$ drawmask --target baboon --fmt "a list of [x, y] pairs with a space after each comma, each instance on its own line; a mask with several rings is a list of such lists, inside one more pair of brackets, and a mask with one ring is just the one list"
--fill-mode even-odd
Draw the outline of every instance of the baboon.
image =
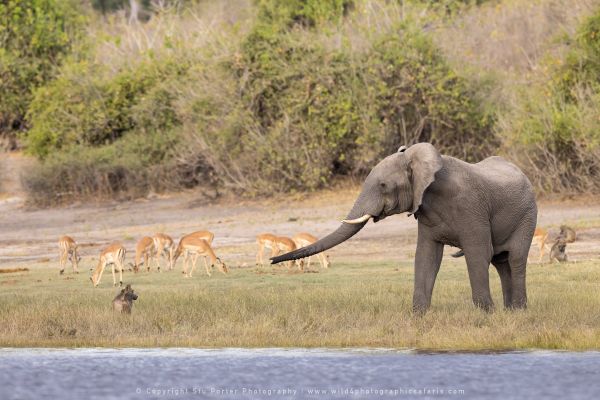
[[550, 261], [553, 262], [556, 260], [559, 262], [568, 262], [568, 257], [566, 251], [566, 247], [567, 243], [565, 239], [559, 236], [554, 243], [551, 249], [550, 254]]
[[133, 301], [137, 300], [138, 296], [131, 287], [129, 283], [126, 287], [119, 292], [112, 302], [113, 310], [122, 313], [130, 314], [133, 306]]
[[560, 230], [559, 237], [563, 237], [566, 243], [571, 243], [575, 241], [576, 239], [576, 233], [574, 229], [570, 227], [565, 225], [560, 225]]

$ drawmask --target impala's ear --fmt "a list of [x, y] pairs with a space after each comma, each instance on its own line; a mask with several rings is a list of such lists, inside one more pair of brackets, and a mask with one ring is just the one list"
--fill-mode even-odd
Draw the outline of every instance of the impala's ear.
[[428, 187], [435, 179], [435, 175], [442, 167], [442, 159], [438, 151], [429, 143], [418, 143], [406, 149], [405, 153], [409, 161], [408, 166], [412, 182], [413, 192], [413, 203], [409, 215], [414, 214], [418, 209], [422, 203], [423, 196], [425, 191]]

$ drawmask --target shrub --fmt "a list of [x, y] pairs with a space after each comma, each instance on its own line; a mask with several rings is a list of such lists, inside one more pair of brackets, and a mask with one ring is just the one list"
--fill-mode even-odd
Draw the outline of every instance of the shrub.
[[222, 67], [222, 74], [208, 79], [222, 82], [232, 82], [229, 69], [234, 75], [233, 82], [216, 89], [206, 90], [204, 79], [193, 78], [204, 90], [195, 90], [196, 95], [188, 101], [194, 104], [194, 119], [185, 129], [194, 146], [188, 150], [185, 164], [209, 166], [224, 185], [253, 194], [281, 191], [315, 189], [329, 182], [334, 175], [366, 172], [382, 157], [395, 151], [399, 145], [427, 141], [435, 143], [445, 152], [476, 160], [486, 156], [496, 141], [492, 132], [493, 120], [479, 105], [472, 89], [465, 80], [452, 71], [432, 43], [417, 30], [403, 24], [380, 36], [369, 50], [360, 53], [345, 45], [334, 50], [323, 47], [322, 37], [307, 31], [286, 32], [260, 25], [243, 43], [241, 59]]
[[295, 24], [307, 27], [313, 27], [319, 24], [331, 21], [337, 21], [346, 14], [353, 6], [354, 0], [257, 0], [258, 16], [258, 24], [269, 24], [291, 28]]
[[60, 76], [49, 84], [37, 90], [29, 108], [28, 116], [32, 125], [25, 137], [28, 152], [42, 158], [57, 150], [74, 145], [98, 146], [113, 142], [131, 131], [145, 131], [167, 130], [178, 124], [177, 117], [172, 108], [173, 94], [169, 92], [173, 80], [179, 79], [179, 75], [184, 74], [187, 67], [182, 63], [162, 59], [149, 63], [142, 63], [132, 68], [126, 68], [113, 75], [102, 65], [91, 64], [85, 61], [69, 63], [64, 66]]
[[366, 84], [365, 91], [370, 94], [366, 102], [375, 106], [373, 120], [378, 124], [360, 138], [360, 142], [373, 144], [380, 151], [369, 159], [363, 160], [365, 166], [397, 149], [401, 145], [426, 141], [431, 142], [446, 153], [471, 161], [476, 161], [486, 157], [498, 143], [493, 131], [494, 120], [492, 111], [485, 108], [481, 99], [491, 88], [480, 86], [476, 87], [458, 74], [447, 64], [440, 51], [422, 34], [409, 26], [403, 26], [398, 31], [387, 34], [377, 40], [365, 60], [363, 80]]
[[28, 194], [28, 202], [40, 206], [47, 206], [81, 200], [128, 199], [144, 196], [151, 191], [160, 191], [173, 188], [177, 183], [172, 167], [168, 162], [169, 158], [168, 149], [172, 149], [177, 139], [177, 134], [171, 131], [170, 135], [159, 134], [147, 135], [132, 134], [112, 144], [100, 147], [76, 146], [65, 148], [60, 152], [54, 152], [36, 165], [25, 171], [22, 178], [23, 186]]
[[25, 136], [28, 151], [41, 159], [40, 163], [25, 174], [24, 185], [32, 202], [39, 205], [48, 205], [89, 198], [129, 198], [144, 195], [149, 192], [173, 188], [178, 183], [171, 161], [180, 138], [179, 128], [180, 122], [175, 110], [174, 82], [185, 81], [184, 76], [189, 65], [184, 61], [162, 58], [152, 61], [146, 60], [135, 65], [112, 72], [102, 65], [81, 61], [65, 63], [57, 79], [36, 91], [28, 113], [32, 126]]
[[545, 68], [550, 71], [546, 81], [523, 90], [516, 106], [501, 119], [501, 136], [505, 138], [507, 150], [524, 166], [533, 182], [543, 192], [597, 192], [600, 188], [600, 81], [598, 77], [600, 73], [600, 38], [598, 32], [600, 25], [600, 14], [596, 14], [583, 23], [571, 44], [564, 64], [549, 60]]
[[[380, 158], [396, 151], [399, 145], [431, 140], [444, 152], [474, 161], [486, 156], [497, 141], [491, 130], [494, 121], [480, 101], [488, 89], [475, 86], [452, 70], [418, 24], [393, 13], [388, 19], [404, 21], [356, 31], [353, 18], [341, 18], [351, 2], [335, 1], [320, 3], [296, 0], [277, 10], [286, 16], [265, 16], [262, 8], [252, 30], [236, 42], [239, 27], [223, 28], [217, 37], [200, 48], [188, 47], [189, 40], [168, 36], [162, 48], [137, 52], [135, 62], [127, 63], [113, 57], [113, 64], [100, 62], [101, 56], [66, 62], [56, 80], [37, 90], [28, 114], [33, 126], [27, 135], [28, 150], [43, 160], [42, 166], [27, 175], [32, 197], [43, 202], [96, 194], [113, 197], [173, 186], [215, 185], [251, 195], [318, 189], [336, 177], [366, 173]], [[150, 171], [171, 171], [159, 183], [145, 175]], [[280, 0], [263, 1], [260, 8], [280, 4]], [[299, 13], [312, 22], [296, 23]], [[361, 46], [352, 43], [357, 34], [361, 36]], [[50, 197], [53, 187], [63, 195]]]
[[56, 68], [71, 49], [79, 35], [84, 18], [78, 13], [78, 9], [73, 1], [51, 0], [8, 0], [0, 3], [0, 94], [0, 135], [14, 135], [15, 131], [23, 129], [25, 123], [24, 118], [33, 90], [48, 81], [54, 76]]

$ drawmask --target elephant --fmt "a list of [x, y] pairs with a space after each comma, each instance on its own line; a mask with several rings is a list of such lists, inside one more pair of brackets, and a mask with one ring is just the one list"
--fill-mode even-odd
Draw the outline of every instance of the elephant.
[[489, 284], [489, 264], [494, 265], [500, 277], [505, 309], [521, 309], [527, 307], [526, 282], [526, 262], [537, 220], [537, 206], [531, 182], [518, 167], [501, 157], [493, 156], [473, 164], [439, 153], [431, 143], [418, 143], [408, 147], [402, 146], [397, 152], [381, 160], [366, 177], [362, 189], [349, 214], [338, 229], [313, 244], [273, 258], [272, 263], [304, 258], [331, 248], [349, 239], [363, 228], [371, 218], [376, 223], [391, 215], [407, 212], [417, 220], [418, 230], [414, 267], [413, 312], [422, 314], [430, 307], [433, 288], [442, 260], [444, 245], [458, 247], [466, 260], [474, 305], [488, 311], [494, 310]]

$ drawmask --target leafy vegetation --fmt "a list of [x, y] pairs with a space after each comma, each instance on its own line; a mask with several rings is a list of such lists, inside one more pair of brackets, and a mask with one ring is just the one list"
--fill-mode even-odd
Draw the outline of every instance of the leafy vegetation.
[[56, 70], [81, 35], [84, 18], [74, 1], [52, 0], [8, 0], [0, 3], [0, 94], [0, 136], [14, 138], [16, 132], [25, 128], [26, 122], [24, 118], [33, 91], [48, 82], [55, 76]]
[[505, 135], [509, 140], [513, 151], [523, 164], [529, 166], [531, 176], [538, 187], [545, 192], [597, 192], [600, 188], [600, 103], [600, 13], [596, 13], [585, 21], [569, 44], [567, 53], [563, 62], [550, 58], [546, 61], [547, 79], [532, 87], [522, 91], [518, 105], [511, 111], [509, 119], [505, 123]]
[[[542, 192], [600, 190], [598, 148], [598, 68], [600, 57], [597, 17], [593, 17], [555, 47], [554, 21], [575, 21], [545, 0], [523, 10], [519, 3], [456, 0], [391, 2], [372, 0], [262, 0], [207, 3], [190, 1], [154, 12], [145, 23], [132, 23], [118, 14], [95, 21], [86, 31], [78, 24], [78, 8], [69, 3], [53, 4], [71, 18], [65, 34], [46, 78], [31, 87], [32, 94], [20, 100], [19, 127], [27, 126], [21, 141], [41, 162], [24, 177], [32, 201], [47, 205], [84, 196], [131, 197], [158, 190], [207, 185], [250, 195], [319, 189], [338, 177], [361, 176], [378, 160], [403, 145], [430, 140], [444, 153], [474, 162], [500, 151], [519, 164]], [[533, 45], [530, 30], [516, 32], [510, 21], [525, 12], [538, 12]], [[473, 14], [486, 24], [472, 39], [447, 40], [477, 27]], [[108, 12], [123, 6], [123, 2], [93, 2], [91, 12], [103, 4]], [[515, 43], [514, 49], [498, 39], [511, 30]], [[470, 44], [474, 45], [461, 58], [454, 42]], [[491, 48], [481, 47], [481, 36], [490, 37]], [[499, 64], [488, 68], [483, 59]], [[7, 103], [19, 97], [6, 96]]]

